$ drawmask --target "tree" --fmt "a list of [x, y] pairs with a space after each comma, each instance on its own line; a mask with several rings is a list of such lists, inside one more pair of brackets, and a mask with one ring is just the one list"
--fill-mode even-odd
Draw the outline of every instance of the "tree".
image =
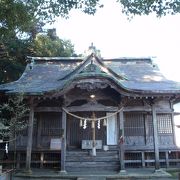
[[0, 82], [5, 83], [5, 82], [9, 82], [15, 80], [20, 76], [23, 71], [23, 69], [24, 69], [22, 65], [18, 62], [13, 61], [13, 60], [9, 55], [8, 49], [7, 49], [3, 43], [1, 43], [0, 46]]
[[57, 56], [65, 57], [72, 56], [74, 53], [74, 47], [71, 42], [70, 40], [63, 40], [57, 37], [56, 34], [55, 29], [50, 29], [47, 34], [38, 34], [34, 40], [32, 44], [32, 48], [34, 52], [33, 52], [35, 56], [44, 56], [48, 57]]
[[168, 14], [175, 14], [180, 13], [180, 1], [178, 0], [117, 0], [122, 4], [123, 8], [123, 12], [124, 12], [128, 15], [149, 15], [149, 14], [154, 12], [158, 17]]
[[[94, 14], [99, 7], [103, 7], [103, 5], [99, 2], [100, 0], [53, 0], [54, 1], [48, 0], [0, 0], [0, 30], [1, 38], [11, 34], [16, 34], [22, 32], [32, 32], [30, 33], [36, 32], [37, 29], [42, 27], [46, 23], [53, 22], [57, 16], [68, 17], [69, 12], [73, 9], [79, 9], [84, 12], [90, 14]], [[169, 13], [175, 14], [180, 12], [180, 4], [179, 0], [116, 0], [121, 3], [123, 8], [123, 12], [129, 15], [140, 15], [145, 14], [147, 15], [154, 12], [159, 16], [165, 15]]]
[[24, 102], [24, 97], [21, 93], [20, 95], [13, 96], [9, 98], [8, 97], [8, 102], [4, 103], [0, 105], [0, 135], [1, 139], [5, 138], [9, 138], [11, 140], [16, 138], [16, 133], [26, 128], [27, 124], [25, 117], [29, 110], [27, 106]]
[[1, 43], [0, 44], [0, 84], [17, 80], [23, 72], [26, 64], [26, 57], [29, 56], [45, 56], [49, 57], [56, 56], [66, 57], [70, 56], [74, 56], [74, 47], [70, 40], [63, 40], [59, 38], [56, 34], [55, 29], [49, 29], [46, 33], [42, 33], [36, 34], [35, 38], [29, 39], [31, 40], [26, 40], [20, 39], [16, 37], [11, 37]]
[[65, 1], [59, 0], [52, 0], [54, 1], [48, 0], [1, 0], [0, 3], [0, 30], [1, 38], [3, 38], [10, 35], [11, 34], [22, 32], [28, 32], [34, 28], [36, 23], [36, 25], [40, 26], [38, 25], [42, 26], [46, 23], [53, 22], [57, 16], [67, 17], [71, 9], [79, 9], [86, 13], [90, 14], [94, 14], [95, 13], [98, 6], [100, 6], [99, 1], [100, 0], [63, 0]]

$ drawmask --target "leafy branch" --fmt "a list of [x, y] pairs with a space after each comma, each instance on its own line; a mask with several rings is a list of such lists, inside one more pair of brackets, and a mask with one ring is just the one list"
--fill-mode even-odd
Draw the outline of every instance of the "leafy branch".
[[9, 97], [7, 102], [0, 105], [0, 134], [1, 138], [8, 138], [12, 139], [16, 137], [17, 132], [18, 132], [26, 128], [27, 127], [26, 116], [29, 111], [29, 109], [26, 104], [25, 104], [23, 95], [18, 95]]

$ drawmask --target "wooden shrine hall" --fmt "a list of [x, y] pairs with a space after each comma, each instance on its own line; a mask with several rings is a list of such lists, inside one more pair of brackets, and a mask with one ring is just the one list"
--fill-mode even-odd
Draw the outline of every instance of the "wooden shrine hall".
[[24, 72], [18, 81], [0, 85], [0, 95], [7, 96], [12, 94], [23, 93], [24, 97], [30, 108], [28, 120], [28, 128], [19, 133], [16, 141], [17, 145], [17, 168], [25, 168], [30, 172], [32, 167], [37, 168], [58, 168], [62, 172], [73, 172], [93, 170], [96, 171], [104, 170], [125, 172], [128, 167], [153, 167], [157, 170], [162, 167], [177, 167], [180, 162], [180, 155], [179, 148], [176, 146], [174, 116], [178, 114], [174, 112], [173, 105], [180, 102], [180, 84], [166, 79], [159, 71], [158, 67], [154, 65], [151, 58], [131, 58], [103, 59], [93, 53], [84, 58], [72, 57], [68, 58], [56, 57], [29, 57], [29, 62]]

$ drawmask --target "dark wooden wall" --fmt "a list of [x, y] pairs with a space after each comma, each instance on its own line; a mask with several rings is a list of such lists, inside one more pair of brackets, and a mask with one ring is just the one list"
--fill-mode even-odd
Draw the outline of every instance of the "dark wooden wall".
[[[92, 132], [91, 123], [87, 121], [87, 128], [85, 129], [82, 128], [84, 127], [80, 127], [80, 120], [71, 116], [68, 116], [67, 129], [67, 144], [69, 148], [81, 148], [82, 139], [83, 140], [92, 140]], [[101, 121], [100, 129], [97, 128], [97, 122], [96, 125], [96, 140], [102, 140], [103, 144], [106, 144], [106, 128], [107, 127], [103, 126], [103, 121]], [[78, 113], [76, 114], [82, 117], [91, 117], [92, 115], [92, 113], [90, 112], [85, 112], [81, 113]], [[96, 115], [96, 117], [102, 117], [106, 115], [104, 112], [97, 112]]]
[[[131, 149], [135, 148], [148, 148], [153, 149], [153, 133], [152, 118], [151, 111], [147, 112], [137, 112], [125, 111], [124, 114], [125, 143], [126, 147]], [[62, 112], [36, 112], [35, 117], [33, 133], [33, 148], [42, 147], [40, 148], [49, 149], [50, 147], [50, 142], [52, 138], [60, 138], [62, 133], [61, 130]], [[172, 116], [169, 101], [165, 100], [161, 100], [156, 103], [156, 107], [159, 111], [163, 111], [163, 113], [158, 112], [157, 115], [159, 144], [160, 148], [170, 148], [173, 146], [175, 146], [173, 138], [173, 133]], [[80, 127], [80, 120], [68, 115], [67, 118], [67, 148], [81, 148], [82, 140], [92, 140], [92, 133], [91, 122], [87, 123], [87, 128], [83, 130], [83, 127]], [[103, 121], [101, 121], [101, 128], [98, 130], [96, 122], [96, 140], [102, 140], [104, 146], [106, 143], [106, 128], [103, 124]], [[27, 143], [27, 130], [23, 130], [25, 131], [20, 132], [17, 140], [17, 148], [25, 148]], [[145, 107], [149, 107], [143, 100], [137, 99], [130, 99], [126, 105], [125, 109], [129, 107]], [[78, 113], [74, 113], [82, 117], [91, 117], [93, 112], [80, 112]], [[40, 105], [56, 107], [59, 103], [55, 101], [54, 103], [50, 102], [50, 103], [46, 102]], [[101, 117], [106, 116], [106, 112], [96, 112], [96, 117]], [[119, 123], [117, 123], [117, 132], [119, 132]]]
[[[128, 112], [130, 113], [125, 113], [125, 139], [125, 144], [128, 146], [141, 146], [152, 147], [153, 145], [153, 131], [152, 116], [151, 114]], [[175, 144], [174, 143], [173, 138], [172, 121], [171, 117], [172, 118], [171, 114], [157, 114], [158, 131], [159, 143], [159, 147], [161, 148], [165, 148], [170, 147]]]
[[[42, 113], [37, 113], [35, 114], [35, 118], [33, 132], [33, 148], [42, 147], [40, 148], [49, 149], [50, 147], [50, 142], [52, 138], [60, 138], [62, 134], [61, 129], [61, 121], [62, 117], [61, 112], [40, 112]], [[17, 138], [17, 147], [20, 148], [25, 148], [27, 143], [27, 127], [26, 129], [20, 132]]]

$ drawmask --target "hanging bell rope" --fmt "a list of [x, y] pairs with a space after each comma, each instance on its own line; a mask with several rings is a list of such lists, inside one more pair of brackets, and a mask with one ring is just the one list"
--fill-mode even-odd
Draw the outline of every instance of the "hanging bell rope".
[[79, 116], [69, 112], [67, 109], [63, 108], [62, 107], [63, 111], [64, 111], [68, 114], [78, 119], [83, 120], [81, 119], [88, 121], [95, 121], [107, 119], [113, 116], [114, 116], [120, 112], [123, 108], [124, 107], [121, 108], [117, 111], [107, 116], [102, 117], [98, 118], [87, 118]]

